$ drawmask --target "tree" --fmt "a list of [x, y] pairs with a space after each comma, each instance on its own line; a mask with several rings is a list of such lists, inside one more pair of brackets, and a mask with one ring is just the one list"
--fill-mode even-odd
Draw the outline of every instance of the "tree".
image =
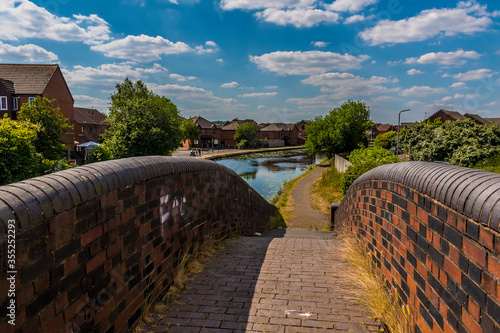
[[183, 120], [180, 127], [182, 134], [183, 139], [189, 141], [189, 146], [191, 149], [192, 143], [192, 141], [195, 140], [199, 139], [199, 133], [197, 125], [194, 123], [189, 119], [184, 119], [186, 120]]
[[257, 142], [257, 124], [253, 122], [247, 122], [237, 127], [236, 132], [235, 130], [234, 140], [239, 144], [243, 143], [243, 144], [252, 146], [256, 144]]
[[374, 147], [380, 147], [385, 149], [389, 149], [396, 146], [397, 136], [397, 132], [393, 131], [389, 131], [385, 133], [377, 136], [374, 141]]
[[116, 92], [111, 96], [110, 119], [111, 128], [104, 136], [104, 143], [109, 149], [113, 158], [119, 158], [135, 156], [160, 155], [171, 155], [172, 151], [177, 148], [182, 139], [182, 134], [180, 128], [180, 118], [176, 105], [167, 98], [155, 94], [147, 89], [146, 85], [139, 80], [135, 84], [127, 78], [123, 82], [116, 85]]
[[41, 154], [44, 159], [53, 160], [58, 160], [64, 158], [66, 149], [65, 146], [61, 140], [61, 136], [65, 134], [67, 129], [73, 127], [60, 111], [59, 107], [53, 109], [53, 103], [57, 102], [54, 100], [49, 100], [44, 97], [37, 96], [31, 104], [27, 103], [24, 104], [18, 114], [18, 120], [38, 125], [36, 128], [36, 137], [34, 141], [34, 145], [37, 152]]
[[40, 156], [37, 155], [34, 143], [37, 137], [37, 133], [38, 127], [28, 122], [24, 123], [13, 121], [6, 115], [0, 121], [0, 185], [6, 184], [32, 177], [37, 176], [40, 163]]
[[317, 153], [324, 154], [329, 158], [333, 157], [335, 153], [348, 152], [367, 144], [366, 129], [371, 125], [369, 108], [362, 101], [356, 101], [348, 100], [339, 107], [331, 110], [329, 114], [324, 117], [319, 116], [306, 126], [307, 135], [306, 148], [309, 154], [313, 154]]
[[443, 161], [462, 166], [472, 166], [483, 160], [494, 156], [500, 154], [500, 128], [496, 125], [480, 125], [476, 124], [470, 118], [465, 120], [450, 121], [443, 123], [439, 121], [433, 122], [426, 121], [417, 123], [403, 129], [400, 139], [400, 145], [405, 153], [409, 155], [411, 160], [430, 161]]

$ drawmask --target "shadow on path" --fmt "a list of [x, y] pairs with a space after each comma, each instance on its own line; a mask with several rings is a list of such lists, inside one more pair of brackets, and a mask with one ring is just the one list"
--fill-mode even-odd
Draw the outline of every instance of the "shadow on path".
[[141, 330], [149, 332], [285, 332], [333, 332], [337, 331], [376, 332], [378, 327], [368, 316], [368, 310], [358, 305], [351, 295], [354, 286], [345, 280], [345, 271], [350, 268], [347, 263], [342, 261], [339, 254], [340, 241], [329, 232], [288, 229], [280, 229], [263, 234], [262, 237], [246, 237], [230, 240], [218, 254], [212, 258], [203, 271], [190, 282], [186, 290], [172, 306], [164, 313], [155, 312], [149, 325]]

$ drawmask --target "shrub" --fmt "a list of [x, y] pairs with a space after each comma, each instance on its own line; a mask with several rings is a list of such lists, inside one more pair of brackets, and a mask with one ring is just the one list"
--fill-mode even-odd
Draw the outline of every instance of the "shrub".
[[342, 176], [342, 185], [341, 183], [342, 193], [345, 195], [349, 188], [356, 179], [363, 174], [376, 167], [385, 163], [381, 164], [374, 160], [369, 160], [358, 164], [354, 164], [347, 169]]
[[385, 149], [389, 149], [396, 146], [397, 136], [397, 132], [393, 131], [390, 131], [383, 134], [377, 136], [374, 141], [374, 146], [376, 147], [380, 147]]

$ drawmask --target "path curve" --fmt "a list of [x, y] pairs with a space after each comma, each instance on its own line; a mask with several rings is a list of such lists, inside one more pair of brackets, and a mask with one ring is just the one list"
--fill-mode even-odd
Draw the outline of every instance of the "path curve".
[[293, 207], [291, 211], [291, 216], [285, 219], [288, 228], [309, 229], [320, 229], [331, 226], [330, 225], [329, 217], [319, 212], [314, 208], [311, 197], [312, 197], [313, 183], [322, 176], [323, 173], [329, 165], [327, 162], [318, 166], [309, 174], [297, 182], [291, 192], [288, 206]]

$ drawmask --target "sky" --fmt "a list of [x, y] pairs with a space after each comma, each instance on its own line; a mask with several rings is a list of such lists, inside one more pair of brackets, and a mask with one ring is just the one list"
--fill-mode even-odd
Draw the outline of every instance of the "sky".
[[115, 85], [128, 77], [132, 80], [142, 80], [153, 93], [172, 99], [184, 117], [201, 116], [212, 121], [250, 118], [258, 122], [293, 122], [323, 116], [349, 99], [362, 101], [370, 108], [372, 121], [397, 124], [399, 110], [413, 109], [401, 115], [401, 122], [419, 121], [441, 109], [478, 114], [484, 117], [500, 117], [500, 2], [496, 0], [442, 1], [418, 0], [171, 0], [0, 0], [0, 63], [59, 64], [75, 100], [75, 106], [96, 108], [106, 114]]

